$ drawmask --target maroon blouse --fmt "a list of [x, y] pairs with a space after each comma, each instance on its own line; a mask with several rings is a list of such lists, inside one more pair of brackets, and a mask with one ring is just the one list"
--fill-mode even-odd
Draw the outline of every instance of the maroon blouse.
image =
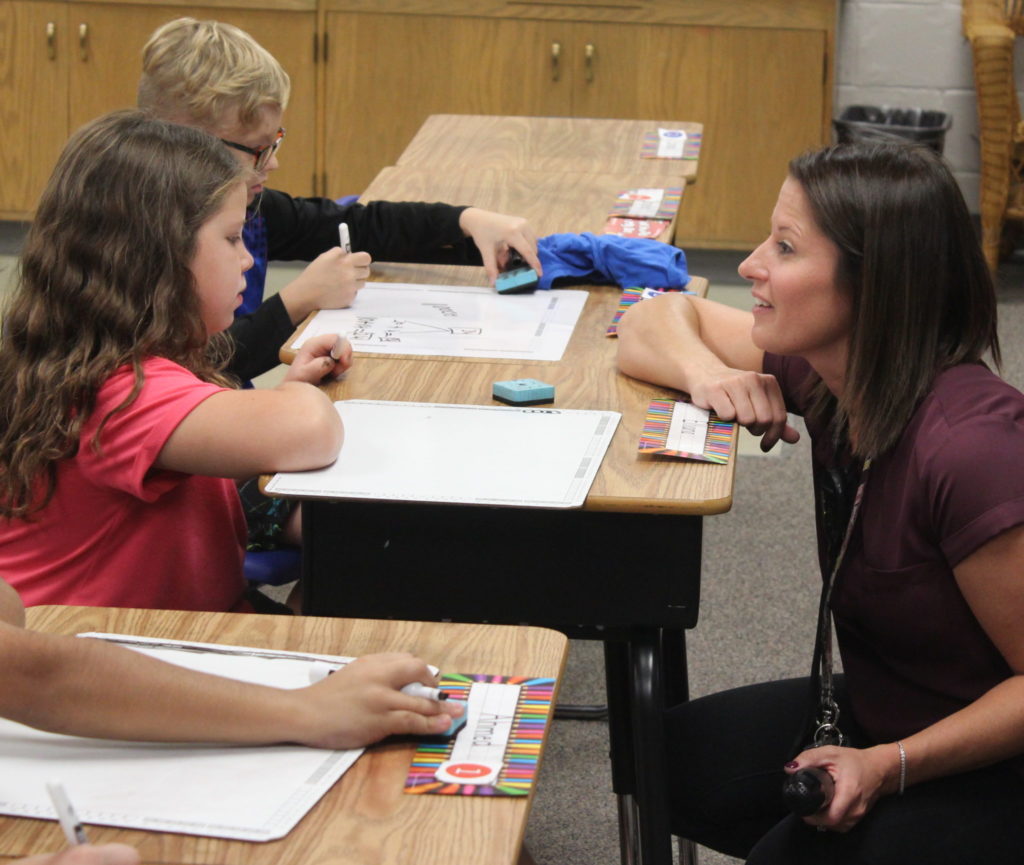
[[[941, 373], [893, 449], [872, 462], [859, 518], [834, 590], [832, 605], [847, 688], [857, 721], [876, 743], [908, 736], [969, 704], [1011, 674], [1007, 663], [984, 632], [957, 587], [952, 568], [997, 535], [1024, 522], [1024, 396], [981, 364], [964, 364]], [[802, 415], [812, 370], [802, 359], [765, 355], [764, 371], [777, 376], [791, 413]], [[849, 457], [836, 453], [828, 432], [809, 423], [815, 468], [827, 468]], [[819, 515], [819, 549], [823, 543], [823, 529]]]

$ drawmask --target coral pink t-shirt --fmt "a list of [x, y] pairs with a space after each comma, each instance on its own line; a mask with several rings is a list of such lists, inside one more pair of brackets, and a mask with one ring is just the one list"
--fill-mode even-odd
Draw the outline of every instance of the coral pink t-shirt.
[[143, 363], [145, 381], [137, 398], [126, 408], [113, 414], [103, 427], [98, 454], [92, 444], [101, 420], [130, 393], [135, 379], [131, 367], [120, 367], [100, 389], [94, 410], [84, 425], [77, 455], [58, 464], [56, 492], [46, 507], [28, 520], [0, 521], [0, 575], [16, 588], [26, 605], [59, 604], [221, 611], [244, 609], [242, 565], [247, 531], [235, 483], [228, 479], [184, 474], [152, 468], [154, 462], [173, 430], [200, 402], [225, 388], [204, 382], [180, 365], [153, 357]]

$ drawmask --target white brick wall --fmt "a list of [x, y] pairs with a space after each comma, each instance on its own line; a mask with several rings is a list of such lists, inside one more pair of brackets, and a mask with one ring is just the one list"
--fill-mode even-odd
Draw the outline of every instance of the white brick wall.
[[[952, 165], [971, 210], [977, 212], [979, 180], [976, 107], [970, 49], [960, 30], [961, 7], [958, 0], [840, 0], [835, 109], [836, 116], [848, 105], [859, 104], [918, 107], [943, 111], [951, 115], [954, 123], [945, 138], [944, 154]], [[1024, 53], [1019, 43], [1016, 70], [1019, 91], [1024, 88]]]

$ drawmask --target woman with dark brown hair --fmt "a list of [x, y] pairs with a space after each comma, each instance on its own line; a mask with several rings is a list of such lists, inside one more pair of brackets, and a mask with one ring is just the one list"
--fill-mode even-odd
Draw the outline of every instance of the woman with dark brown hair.
[[[948, 167], [931, 151], [894, 144], [850, 144], [806, 154], [793, 161], [772, 217], [771, 234], [739, 267], [751, 284], [755, 307], [749, 313], [677, 294], [638, 304], [620, 323], [620, 366], [625, 373], [686, 391], [694, 402], [761, 435], [763, 449], [798, 439], [786, 412], [803, 415], [812, 440], [819, 555], [824, 581], [812, 679], [765, 683], [705, 697], [668, 711], [669, 758], [681, 781], [672, 792], [675, 832], [753, 863], [871, 863], [879, 865], [1017, 865], [1024, 841], [1024, 577], [1024, 396], [993, 373], [984, 360], [999, 364], [995, 295], [967, 209]], [[780, 791], [785, 779], [805, 770], [824, 771], [832, 799], [802, 819], [788, 813]], [[842, 659], [843, 674], [832, 676], [832, 622]]]

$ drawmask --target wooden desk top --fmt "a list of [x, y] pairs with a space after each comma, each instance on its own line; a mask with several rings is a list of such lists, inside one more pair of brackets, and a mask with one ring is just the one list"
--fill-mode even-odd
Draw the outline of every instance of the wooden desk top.
[[[454, 204], [471, 205], [529, 219], [538, 237], [565, 232], [602, 234], [609, 213], [620, 193], [633, 188], [657, 188], [682, 185], [681, 179], [670, 179], [639, 168], [631, 172], [615, 174], [593, 169], [587, 172], [551, 171], [476, 166], [444, 171], [417, 165], [385, 167], [359, 197], [362, 204], [373, 200], [442, 201]], [[657, 239], [671, 243], [674, 236], [676, 219]], [[685, 206], [685, 192], [679, 206]]]
[[[605, 335], [622, 291], [616, 287], [591, 287], [582, 313], [561, 361], [537, 361], [424, 357], [360, 353], [343, 381], [326, 386], [331, 399], [371, 399], [488, 405], [501, 405], [492, 399], [492, 382], [531, 377], [556, 386], [555, 408], [621, 411], [622, 417], [583, 507], [589, 510], [675, 514], [717, 514], [731, 508], [736, 456], [723, 466], [682, 460], [642, 458], [636, 452], [647, 408], [652, 398], [678, 398], [678, 393], [621, 375], [616, 366], [616, 339]], [[486, 285], [482, 268], [427, 265], [374, 263], [374, 280], [403, 283]], [[707, 280], [694, 276], [690, 287], [699, 293], [706, 292]]]
[[[181, 863], [185, 865], [289, 865], [413, 865], [470, 862], [480, 865], [509, 865], [516, 862], [530, 805], [529, 799], [408, 795], [401, 792], [414, 748], [405, 742], [372, 746], [308, 814], [289, 835], [279, 841], [256, 843], [91, 826], [87, 827], [92, 843], [124, 842], [138, 847], [145, 863]], [[28, 626], [41, 630], [71, 634], [91, 630], [292, 650], [356, 655], [379, 651], [411, 651], [446, 670], [561, 677], [565, 661], [568, 639], [558, 632], [533, 627], [180, 612], [71, 607], [39, 607], [28, 610]], [[62, 849], [66, 843], [57, 822], [0, 817], [0, 859]]]
[[483, 115], [437, 114], [429, 116], [396, 163], [400, 166], [416, 166], [436, 170], [473, 168], [526, 169], [551, 172], [571, 171], [637, 175], [693, 182], [697, 178], [698, 160], [642, 159], [640, 154], [645, 133], [655, 132], [660, 128], [684, 130], [689, 136], [702, 134], [703, 124], [671, 120], [633, 120], [557, 117], [539, 117]]

